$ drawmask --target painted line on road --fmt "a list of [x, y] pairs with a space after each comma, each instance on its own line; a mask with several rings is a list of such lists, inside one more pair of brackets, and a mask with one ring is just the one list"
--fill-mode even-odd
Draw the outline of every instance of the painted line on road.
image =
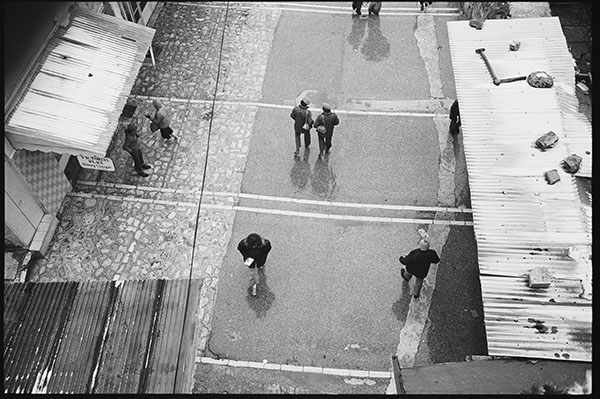
[[[417, 117], [430, 118], [438, 116], [442, 116], [447, 118], [447, 113], [425, 112], [412, 112], [390, 111], [349, 110], [337, 109], [333, 109], [336, 113], [348, 115], [377, 116], [402, 117]], [[237, 101], [225, 100], [216, 100], [215, 104], [234, 106], [242, 106], [281, 109], [289, 111], [294, 107], [294, 105], [284, 104], [278, 104], [258, 102]], [[129, 95], [130, 98], [148, 100], [148, 101], [157, 100], [163, 102], [175, 102], [195, 104], [212, 104], [212, 100], [189, 99], [181, 98], [134, 95]]]
[[[383, 210], [406, 211], [440, 212], [449, 213], [472, 213], [472, 210], [467, 208], [445, 207], [417, 206], [384, 204], [360, 203], [352, 203], [333, 201], [314, 200], [288, 197], [281, 197], [257, 194], [243, 193], [204, 191], [204, 195], [211, 196], [254, 199], [259, 200], [293, 203], [311, 205], [365, 209], [378, 209]], [[159, 192], [189, 195], [200, 199], [200, 193], [189, 190], [185, 190], [162, 188], [146, 186], [137, 186], [114, 183], [87, 181], [76, 182], [80, 185], [122, 189], [131, 190], [138, 190]]]
[[[353, 13], [349, 7], [338, 7], [311, 5], [313, 8], [304, 8], [300, 5], [295, 5], [292, 3], [263, 3], [251, 6], [242, 4], [237, 5], [239, 8], [244, 9], [280, 10], [287, 11], [294, 11], [312, 13], [336, 14], [343, 15], [349, 15]], [[378, 15], [383, 16], [416, 16], [426, 14], [432, 16], [457, 16], [461, 15], [459, 9], [443, 8], [439, 8], [439, 10], [456, 10], [456, 12], [437, 12], [436, 9], [430, 9], [425, 13], [416, 8], [387, 8]], [[225, 8], [225, 5], [209, 4], [201, 4], [180, 2], [176, 2], [177, 5], [188, 6], [212, 8]], [[317, 9], [317, 7], [329, 7], [329, 9]], [[397, 11], [407, 10], [403, 12], [388, 12], [392, 10]], [[280, 4], [283, 6], [276, 6]]]
[[301, 366], [263, 362], [243, 361], [228, 359], [216, 359], [209, 357], [198, 357], [195, 358], [196, 363], [210, 364], [233, 367], [249, 368], [280, 371], [289, 371], [303, 373], [322, 374], [349, 377], [366, 378], [382, 378], [387, 379], [391, 378], [391, 372], [387, 371], [379, 371], [359, 370], [347, 369], [329, 368], [309, 366]]
[[[202, 208], [207, 209], [212, 209], [248, 212], [286, 216], [306, 217], [313, 218], [351, 221], [383, 223], [393, 223], [439, 225], [473, 226], [473, 221], [462, 221], [435, 219], [424, 219], [406, 218], [384, 217], [359, 216], [293, 211], [262, 208], [248, 207], [233, 205], [207, 204], [202, 204]], [[118, 201], [138, 202], [165, 205], [176, 206], [196, 207], [199, 204], [192, 202], [142, 199], [135, 197], [130, 197], [100, 194], [77, 192], [70, 192], [67, 196], [86, 198], [97, 198]]]

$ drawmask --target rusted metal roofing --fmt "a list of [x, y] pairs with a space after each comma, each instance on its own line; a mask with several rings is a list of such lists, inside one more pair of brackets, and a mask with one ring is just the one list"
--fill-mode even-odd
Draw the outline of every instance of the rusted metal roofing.
[[71, 22], [67, 29], [53, 38], [45, 51], [45, 60], [20, 103], [16, 108], [5, 126], [7, 136], [15, 148], [36, 151], [104, 156], [117, 126], [120, 114], [154, 36], [154, 29], [110, 16], [76, 8]]
[[[583, 157], [582, 175], [591, 175], [591, 126], [583, 114], [579, 114], [575, 89], [574, 63], [562, 32], [559, 18], [540, 18], [500, 20], [486, 20], [482, 31], [468, 27], [468, 21], [448, 21], [448, 28], [469, 180], [475, 233], [477, 244], [489, 355], [591, 361], [591, 225], [580, 200], [574, 178], [561, 170], [560, 161], [573, 152]], [[527, 75], [535, 71], [545, 71], [554, 77], [554, 87], [547, 89], [532, 88], [524, 80], [494, 85], [484, 62], [476, 51], [482, 47], [499, 79]], [[529, 288], [527, 275], [536, 266], [547, 267], [554, 279], [550, 288]], [[534, 147], [535, 140], [551, 129], [560, 137], [555, 148], [542, 152]], [[543, 172], [556, 168], [562, 180], [552, 186], [546, 183]], [[519, 51], [509, 51], [509, 45], [514, 39], [522, 42]]]
[[[43, 283], [5, 284], [4, 321], [4, 359], [5, 393], [188, 393], [191, 386], [194, 359], [193, 343], [196, 313], [199, 300], [201, 280], [166, 280], [142, 280], [144, 281]], [[189, 287], [190, 303], [186, 308]], [[186, 311], [188, 317], [184, 326]]]

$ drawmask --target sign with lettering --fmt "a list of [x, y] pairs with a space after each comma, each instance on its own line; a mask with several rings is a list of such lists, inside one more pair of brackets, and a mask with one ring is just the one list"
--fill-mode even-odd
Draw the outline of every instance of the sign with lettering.
[[115, 171], [115, 168], [112, 159], [103, 157], [83, 155], [77, 155], [77, 158], [82, 168], [91, 169], [107, 171]]

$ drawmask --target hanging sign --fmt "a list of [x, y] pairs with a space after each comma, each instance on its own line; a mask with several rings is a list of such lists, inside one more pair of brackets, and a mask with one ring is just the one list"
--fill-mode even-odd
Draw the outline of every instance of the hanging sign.
[[103, 157], [84, 155], [77, 155], [77, 158], [82, 168], [91, 169], [107, 171], [115, 171], [115, 168], [112, 159]]

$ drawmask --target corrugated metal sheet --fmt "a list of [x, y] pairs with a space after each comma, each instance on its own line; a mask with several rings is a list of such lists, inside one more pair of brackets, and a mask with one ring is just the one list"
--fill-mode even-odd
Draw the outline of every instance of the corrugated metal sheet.
[[71, 23], [64, 33], [56, 35], [46, 49], [47, 57], [27, 92], [9, 120], [5, 130], [14, 148], [59, 153], [84, 154], [104, 156], [117, 126], [119, 117], [156, 30], [114, 17], [77, 8]]
[[5, 393], [179, 393], [190, 392], [194, 360], [193, 342], [195, 326], [195, 314], [199, 302], [200, 280], [192, 280], [186, 326], [184, 322], [189, 280], [146, 280], [121, 282], [84, 282], [5, 284], [4, 321], [4, 349]]
[[[487, 20], [482, 31], [468, 27], [468, 21], [448, 21], [451, 52], [461, 116], [463, 139], [469, 178], [475, 232], [477, 243], [489, 355], [591, 361], [591, 295], [585, 299], [579, 298], [583, 285], [591, 287], [591, 259], [569, 258], [569, 247], [576, 247], [588, 254], [591, 247], [591, 226], [580, 201], [574, 178], [561, 170], [560, 161], [573, 152], [583, 156], [582, 175], [591, 175], [591, 127], [584, 115], [579, 113], [575, 91], [574, 62], [568, 50], [558, 18]], [[524, 80], [495, 86], [482, 58], [474, 51], [483, 48], [497, 76], [503, 78], [525, 75], [535, 71], [545, 71], [554, 77], [554, 87], [550, 89], [533, 89]], [[546, 266], [553, 276], [553, 283], [549, 289], [530, 289], [526, 277], [535, 266]], [[534, 147], [533, 142], [550, 129], [560, 137], [557, 146], [543, 153]], [[544, 171], [558, 169], [562, 181], [549, 186], [543, 177]], [[522, 42], [518, 52], [509, 51], [508, 44], [514, 40]]]

